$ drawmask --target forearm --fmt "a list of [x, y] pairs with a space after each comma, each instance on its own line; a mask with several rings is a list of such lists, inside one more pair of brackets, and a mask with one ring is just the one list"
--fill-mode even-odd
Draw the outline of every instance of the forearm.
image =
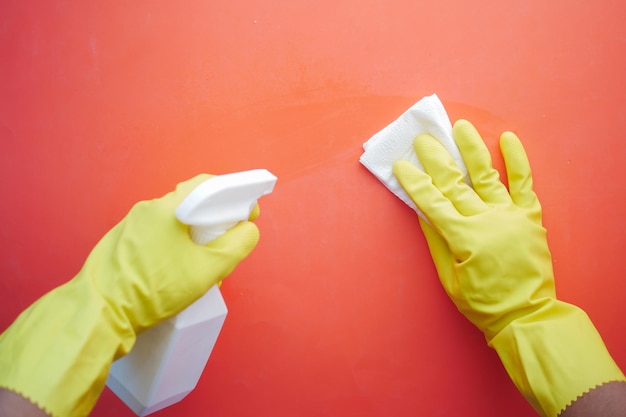
[[584, 394], [567, 407], [563, 412], [559, 414], [559, 417], [586, 417], [590, 416], [607, 417], [621, 417], [626, 415], [626, 382], [621, 381], [617, 382], [611, 382], [595, 388]]
[[0, 388], [0, 417], [49, 417], [46, 413], [34, 404], [29, 401], [25, 398], [18, 394], [8, 390]]

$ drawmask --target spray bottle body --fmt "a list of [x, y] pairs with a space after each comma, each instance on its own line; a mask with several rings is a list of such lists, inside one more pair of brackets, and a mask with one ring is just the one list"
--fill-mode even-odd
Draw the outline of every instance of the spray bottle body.
[[[228, 311], [218, 286], [214, 285], [209, 291], [179, 314], [139, 335], [131, 352], [113, 363], [106, 385], [139, 416], [145, 416], [180, 401], [195, 388], [219, 335]], [[268, 171], [259, 169], [212, 177], [195, 188], [179, 206], [175, 214], [180, 221], [190, 226], [190, 236], [195, 243], [203, 245], [213, 240], [240, 221], [247, 220], [259, 197], [271, 192], [277, 178]]]

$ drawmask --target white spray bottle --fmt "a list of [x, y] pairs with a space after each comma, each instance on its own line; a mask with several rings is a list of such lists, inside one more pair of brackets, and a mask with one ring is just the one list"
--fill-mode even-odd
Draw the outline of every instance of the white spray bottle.
[[[106, 385], [139, 416], [147, 415], [180, 401], [195, 388], [214, 346], [227, 314], [227, 308], [216, 284], [203, 296], [178, 315], [141, 334], [131, 352], [113, 363]], [[271, 193], [277, 178], [267, 170], [257, 169], [212, 177], [197, 186], [177, 208], [175, 215], [183, 223], [189, 225], [191, 238], [196, 244], [205, 245], [241, 221], [247, 220], [257, 201], [261, 196]]]

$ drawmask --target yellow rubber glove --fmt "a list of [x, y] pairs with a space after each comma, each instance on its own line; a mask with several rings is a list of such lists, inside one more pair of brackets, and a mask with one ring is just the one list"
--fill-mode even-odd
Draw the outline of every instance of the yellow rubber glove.
[[213, 285], [225, 277], [253, 250], [259, 239], [258, 229], [252, 222], [242, 222], [204, 247], [197, 245], [190, 239], [188, 227], [180, 223], [174, 216], [175, 209], [189, 192], [209, 176], [201, 175], [178, 185], [175, 191], [161, 198], [136, 204], [122, 221], [107, 233], [89, 255], [82, 269], [75, 278], [45, 295], [24, 311], [0, 337], [0, 386], [22, 395], [54, 417], [86, 416], [93, 407], [104, 386], [112, 362], [130, 351], [138, 333], [178, 313], [204, 294]]
[[576, 306], [557, 300], [551, 258], [541, 217], [541, 207], [534, 191], [529, 163], [519, 139], [511, 131], [501, 135], [500, 146], [506, 165], [509, 191], [500, 181], [498, 172], [493, 168], [489, 152], [475, 128], [468, 121], [459, 121], [454, 125], [453, 134], [468, 170], [473, 189], [465, 183], [463, 175], [443, 146], [433, 137], [421, 134], [413, 145], [426, 173], [406, 161], [397, 161], [393, 168], [396, 178], [429, 220], [420, 222], [443, 287], [461, 312], [484, 333], [488, 342], [498, 353], [511, 378], [523, 395], [542, 416], [554, 417], [579, 396], [597, 386], [612, 381], [625, 381], [624, 376], [607, 351], [598, 333], [586, 314]]

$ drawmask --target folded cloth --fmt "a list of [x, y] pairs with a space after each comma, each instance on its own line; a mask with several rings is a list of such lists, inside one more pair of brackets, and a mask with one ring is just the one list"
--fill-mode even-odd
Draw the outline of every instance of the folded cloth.
[[360, 158], [360, 162], [373, 174], [393, 193], [413, 209], [423, 218], [426, 218], [398, 182], [392, 172], [392, 167], [394, 162], [401, 159], [410, 161], [422, 170], [425, 170], [417, 157], [413, 147], [413, 142], [417, 136], [424, 133], [429, 134], [441, 142], [451, 155], [467, 179], [467, 170], [452, 134], [452, 127], [450, 121], [443, 105], [437, 96], [433, 94], [422, 99], [412, 106], [397, 119], [372, 137], [363, 145], [364, 151]]

